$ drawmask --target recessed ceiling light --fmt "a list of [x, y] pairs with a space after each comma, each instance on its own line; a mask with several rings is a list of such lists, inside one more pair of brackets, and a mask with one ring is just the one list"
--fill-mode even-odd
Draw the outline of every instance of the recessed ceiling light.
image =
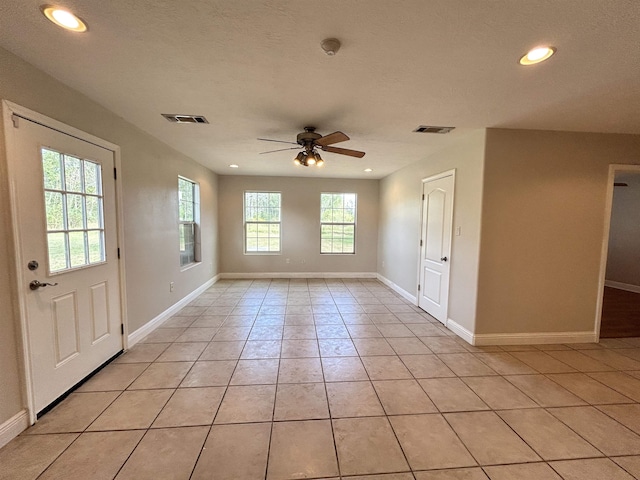
[[371, 172], [374, 171], [370, 168], [367, 168], [363, 171], [367, 172]]
[[238, 168], [240, 167], [236, 164], [230, 164], [229, 167], [232, 168]]
[[543, 47], [538, 47], [531, 50], [526, 54], [520, 58], [519, 63], [526, 66], [536, 64], [546, 60], [552, 56], [556, 51], [556, 47], [546, 46], [541, 46]]
[[71, 31], [81, 33], [87, 31], [87, 26], [85, 22], [75, 15], [66, 9], [59, 7], [48, 5], [41, 6], [41, 10], [46, 17], [52, 22], [61, 27]]

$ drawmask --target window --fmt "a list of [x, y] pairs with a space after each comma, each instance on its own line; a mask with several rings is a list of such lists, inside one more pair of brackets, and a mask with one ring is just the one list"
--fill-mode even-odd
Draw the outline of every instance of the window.
[[106, 260], [104, 240], [103, 202], [101, 168], [100, 164], [48, 149], [42, 147], [41, 152], [42, 158], [49, 272], [58, 273], [71, 269], [101, 263]]
[[321, 193], [321, 254], [355, 254], [356, 201], [356, 193]]
[[200, 261], [200, 257], [199, 247], [200, 247], [198, 226], [199, 220], [199, 187], [197, 183], [182, 177], [178, 177], [179, 220], [179, 237], [180, 259], [180, 266], [185, 266]]
[[245, 192], [244, 203], [245, 247], [245, 253], [279, 253], [281, 250], [281, 193], [277, 192]]

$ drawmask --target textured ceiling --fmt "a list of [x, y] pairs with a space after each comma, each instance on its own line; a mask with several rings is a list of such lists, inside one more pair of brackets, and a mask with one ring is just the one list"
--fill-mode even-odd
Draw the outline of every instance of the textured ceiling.
[[[88, 34], [71, 34], [52, 25], [39, 13], [40, 0], [0, 0], [0, 45], [86, 95], [180, 151], [220, 174], [299, 175], [360, 178], [380, 178], [436, 151], [477, 128], [492, 127], [626, 133], [640, 133], [640, 0], [319, 0], [315, 1], [231, 0], [62, 0], [60, 4], [70, 8], [90, 25]], [[336, 146], [367, 151], [363, 159], [326, 154], [325, 169], [293, 167], [291, 152], [257, 155], [278, 145], [255, 140], [258, 136], [293, 141], [305, 125], [315, 125], [323, 135], [341, 129], [352, 139]], [[556, 46], [559, 52], [544, 64], [523, 68], [516, 62], [527, 50], [542, 43]], [[182, 113], [206, 115], [210, 125], [175, 125], [161, 118], [160, 113]], [[411, 133], [420, 124], [457, 126], [450, 135], [434, 135]], [[335, 57], [325, 56], [319, 44], [326, 37], [340, 38], [343, 47]], [[241, 166], [235, 171], [228, 168], [232, 162]], [[362, 172], [367, 166], [375, 170], [369, 174]]]

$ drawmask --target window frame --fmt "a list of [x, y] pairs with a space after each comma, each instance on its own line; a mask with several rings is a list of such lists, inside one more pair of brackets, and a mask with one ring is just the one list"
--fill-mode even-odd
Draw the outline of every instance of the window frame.
[[[357, 222], [357, 211], [358, 209], [357, 192], [320, 192], [320, 255], [356, 255]], [[323, 204], [322, 200], [324, 195], [343, 195], [343, 204], [344, 205], [344, 196], [347, 195], [354, 195], [353, 222], [329, 222], [323, 221]], [[353, 226], [353, 249], [349, 252], [323, 252], [323, 226]], [[340, 208], [344, 210], [344, 206]]]
[[[282, 255], [282, 192], [280, 191], [252, 190], [244, 190], [243, 195], [243, 251], [245, 255]], [[247, 194], [275, 194], [279, 195], [278, 218], [280, 219], [276, 222], [272, 221], [259, 221], [247, 220], [248, 199]], [[261, 225], [278, 225], [278, 232], [279, 230], [278, 241], [279, 248], [277, 251], [273, 250], [248, 250], [248, 227], [250, 224]], [[274, 207], [266, 207], [270, 209]]]
[[[181, 270], [187, 269], [201, 262], [200, 221], [200, 188], [199, 183], [184, 176], [178, 174], [178, 199], [177, 203], [178, 217], [178, 235], [179, 263]], [[184, 201], [181, 197], [181, 190], [180, 186], [181, 182], [187, 182], [191, 184], [192, 190], [192, 201], [186, 200], [192, 207], [192, 220], [183, 220], [181, 217], [181, 205]], [[193, 245], [193, 254], [186, 249], [182, 250], [182, 242], [181, 235], [185, 225], [192, 225], [191, 234], [193, 241], [188, 243]], [[184, 264], [185, 254], [188, 261]]]
[[[42, 144], [39, 148], [40, 160], [42, 171], [42, 188], [44, 204], [46, 245], [47, 251], [47, 270], [49, 277], [87, 268], [103, 265], [107, 262], [106, 239], [106, 229], [104, 219], [104, 200], [102, 164], [91, 159], [58, 150]], [[57, 155], [59, 166], [58, 178], [60, 182], [58, 187], [47, 186], [47, 181], [45, 169], [45, 151]], [[65, 267], [52, 269], [52, 252], [50, 236], [63, 234], [63, 247], [65, 254]], [[54, 195], [60, 195], [61, 215], [62, 224], [57, 228], [50, 228], [49, 221], [49, 204], [47, 198], [48, 193]], [[72, 264], [72, 249], [70, 235], [83, 233], [84, 263], [76, 265]], [[74, 196], [81, 197], [82, 227], [70, 227], [69, 220], [70, 216], [69, 199]], [[80, 190], [74, 189], [67, 185], [66, 158], [78, 161], [79, 167]], [[98, 233], [100, 259], [92, 262], [89, 238], [89, 233]], [[99, 223], [97, 227], [88, 225], [88, 199], [94, 199], [96, 204], [95, 220]], [[86, 170], [87, 164], [93, 165], [95, 176], [95, 192], [87, 191], [87, 179]]]

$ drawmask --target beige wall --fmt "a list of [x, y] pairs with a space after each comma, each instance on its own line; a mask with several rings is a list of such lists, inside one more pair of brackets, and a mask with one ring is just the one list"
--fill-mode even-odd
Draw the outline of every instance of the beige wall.
[[[355, 272], [376, 273], [378, 203], [379, 182], [375, 180], [362, 180], [286, 177], [219, 176], [220, 263], [220, 271], [224, 273], [275, 273], [312, 272]], [[282, 192], [282, 253], [278, 255], [245, 255], [243, 244], [243, 196], [245, 190], [272, 191]], [[320, 255], [320, 194], [324, 192], [340, 192], [357, 193], [356, 255]], [[288, 257], [291, 263], [286, 263]]]
[[461, 139], [456, 145], [399, 170], [381, 181], [378, 268], [380, 274], [412, 295], [416, 295], [419, 257], [419, 244], [421, 224], [421, 211], [422, 179], [452, 169], [456, 169], [453, 226], [461, 228], [461, 235], [452, 237], [449, 310], [448, 317], [472, 332], [474, 328], [480, 232], [480, 220], [482, 193], [483, 163], [485, 140], [484, 130], [479, 130]]
[[628, 187], [615, 187], [613, 199], [607, 261], [606, 280], [640, 287], [640, 170], [636, 173], [620, 173], [615, 180], [627, 183]]
[[[216, 175], [153, 138], [77, 92], [65, 86], [6, 51], [0, 48], [0, 97], [58, 120], [121, 146], [122, 168], [119, 178], [123, 185], [125, 222], [124, 226], [126, 263], [127, 301], [130, 331], [137, 329], [212, 277], [217, 273], [217, 179]], [[0, 387], [0, 424], [20, 411], [24, 404], [21, 394], [16, 328], [18, 324], [15, 313], [13, 250], [9, 213], [9, 205], [4, 142], [0, 136]], [[203, 263], [196, 267], [181, 273], [179, 266], [177, 224], [177, 178], [179, 174], [200, 182], [202, 206]], [[175, 293], [169, 293], [169, 281], [175, 281]]]
[[640, 163], [640, 136], [490, 129], [487, 134], [477, 317], [477, 333], [585, 332], [594, 330], [598, 297], [599, 272], [605, 221], [605, 206], [609, 164]]

